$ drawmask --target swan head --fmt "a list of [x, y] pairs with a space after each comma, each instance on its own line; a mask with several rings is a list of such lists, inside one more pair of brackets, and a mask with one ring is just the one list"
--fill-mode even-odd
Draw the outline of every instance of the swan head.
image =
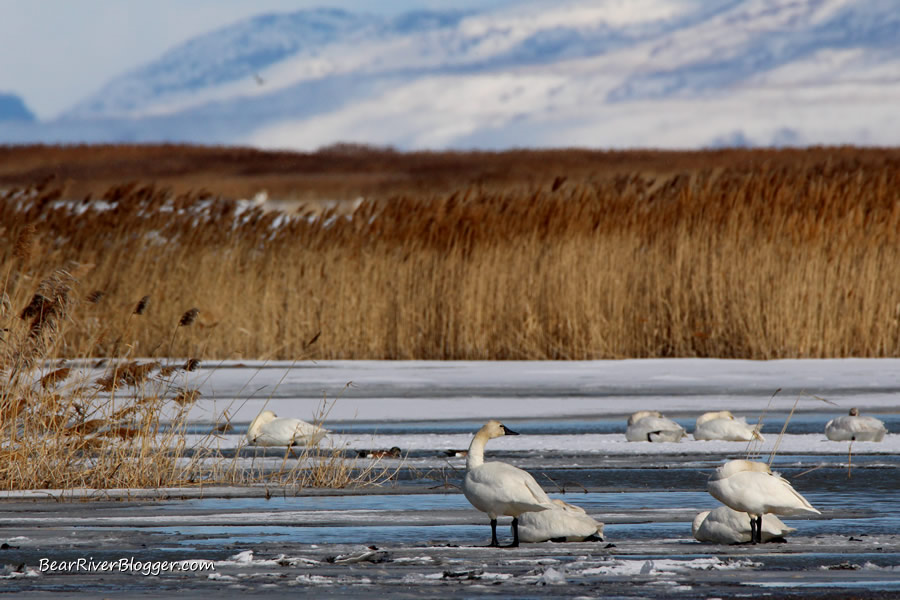
[[849, 410], [849, 416], [857, 417], [859, 414], [858, 408], [854, 407]]
[[692, 534], [696, 537], [697, 532], [702, 524], [709, 515], [711, 511], [704, 511], [697, 514], [693, 520], [692, 525]]
[[649, 417], [655, 417], [659, 418], [663, 415], [658, 411], [654, 411], [644, 410], [633, 413], [628, 419], [627, 425], [632, 425], [638, 421], [644, 418]]
[[500, 422], [496, 420], [490, 420], [477, 432], [480, 434], [486, 435], [488, 439], [492, 439], [506, 435], [520, 435], [508, 428]]
[[251, 437], [255, 437], [258, 433], [260, 428], [266, 424], [271, 422], [277, 418], [276, 414], [270, 410], [265, 410], [258, 414], [251, 423], [248, 429], [248, 435]]
[[731, 460], [720, 466], [716, 469], [716, 473], [712, 477], [716, 479], [720, 479], [729, 477], [737, 473], [746, 471], [759, 472], [768, 474], [772, 474], [772, 472], [767, 464], [755, 461], [743, 460]]
[[714, 420], [721, 419], [734, 420], [735, 418], [733, 414], [729, 411], [726, 410], [722, 411], [706, 412], [696, 419], [696, 425], [700, 425], [703, 423]]

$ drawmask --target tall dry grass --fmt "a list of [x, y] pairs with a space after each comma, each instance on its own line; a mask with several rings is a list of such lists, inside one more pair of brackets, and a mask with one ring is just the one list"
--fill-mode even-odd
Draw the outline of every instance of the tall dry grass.
[[[3, 275], [7, 291], [0, 295], [0, 490], [93, 488], [150, 488], [226, 484], [264, 484], [283, 489], [314, 487], [343, 487], [379, 483], [393, 475], [375, 462], [350, 459], [339, 449], [314, 440], [304, 447], [287, 449], [281, 461], [248, 461], [243, 443], [229, 460], [218, 451], [217, 426], [205, 435], [189, 435], [188, 411], [201, 395], [187, 383], [186, 373], [197, 370], [201, 360], [192, 357], [182, 362], [134, 359], [133, 333], [138, 331], [151, 306], [146, 295], [123, 311], [107, 306], [97, 308], [106, 296], [97, 289], [85, 295], [80, 281], [92, 271], [94, 265], [71, 263], [50, 273], [34, 286], [28, 286], [27, 266], [36, 259], [36, 229], [28, 225], [19, 232], [11, 259], [5, 263]], [[67, 340], [71, 331], [80, 331], [87, 349], [107, 334], [113, 351], [92, 369], [79, 362], [52, 359], [72, 351]], [[170, 325], [166, 344], [158, 347], [167, 355], [196, 323], [199, 311], [191, 307]], [[93, 318], [111, 325], [80, 326], [84, 318]], [[98, 375], [97, 366], [106, 366]]]
[[[672, 174], [634, 173], [593, 177], [589, 172], [534, 171], [528, 181], [497, 186], [469, 186], [454, 192], [387, 195], [361, 203], [349, 217], [330, 211], [292, 215], [241, 209], [236, 203], [200, 192], [177, 194], [152, 186], [127, 185], [110, 188], [100, 201], [66, 203], [52, 186], [11, 190], [0, 201], [0, 221], [5, 229], [0, 264], [13, 262], [16, 236], [33, 225], [36, 249], [28, 271], [45, 274], [68, 259], [97, 265], [84, 279], [84, 290], [102, 291], [106, 306], [129, 307], [149, 294], [148, 319], [103, 317], [101, 304], [87, 306], [84, 320], [59, 343], [53, 356], [106, 355], [121, 347], [122, 332], [128, 330], [132, 355], [285, 358], [304, 356], [306, 340], [320, 331], [312, 358], [481, 359], [569, 359], [702, 356], [763, 359], [788, 357], [897, 356], [900, 344], [900, 151], [820, 150], [768, 152], [712, 169], [694, 168]], [[198, 307], [197, 322], [169, 343], [171, 325], [187, 305]], [[36, 279], [10, 278], [8, 294], [35, 289]]]

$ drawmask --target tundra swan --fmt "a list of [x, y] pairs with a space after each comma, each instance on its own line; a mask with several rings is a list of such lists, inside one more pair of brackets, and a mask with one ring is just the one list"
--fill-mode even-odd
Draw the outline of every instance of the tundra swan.
[[756, 427], [747, 424], [744, 418], [737, 419], [730, 411], [706, 412], [697, 419], [693, 435], [696, 440], [750, 441], [755, 439], [761, 442], [765, 440]]
[[518, 517], [526, 512], [547, 510], [555, 507], [545, 492], [529, 473], [511, 465], [501, 462], [484, 462], [484, 449], [487, 442], [491, 439], [505, 435], [519, 435], [498, 421], [492, 419], [479, 429], [474, 436], [468, 450], [466, 475], [463, 484], [463, 492], [468, 501], [477, 509], [488, 514], [491, 520], [492, 538], [490, 546], [499, 546], [496, 531], [498, 515], [513, 516], [512, 526], [513, 540], [509, 547], [515, 547], [519, 545]]
[[783, 478], [772, 472], [767, 464], [745, 460], [731, 460], [718, 467], [708, 481], [707, 488], [710, 494], [727, 506], [735, 510], [748, 513], [751, 520], [751, 543], [761, 542], [762, 515], [769, 513], [784, 515], [794, 515], [800, 513], [808, 513], [821, 514]]
[[519, 520], [519, 531], [520, 541], [526, 542], [563, 541], [579, 542], [584, 541], [603, 541], [603, 523], [598, 522], [588, 515], [584, 509], [557, 499], [553, 499], [554, 508], [537, 512], [525, 512]]
[[850, 409], [849, 414], [831, 420], [826, 424], [825, 433], [828, 439], [834, 441], [871, 441], [878, 442], [882, 441], [887, 431], [883, 422], [873, 417], [859, 416], [859, 411], [855, 407]]
[[[694, 518], [692, 525], [692, 532], [695, 539], [702, 542], [708, 542], [722, 544], [731, 544], [746, 543], [751, 541], [751, 521], [747, 513], [736, 511], [726, 506], [722, 506], [710, 511], [703, 511]], [[785, 535], [797, 530], [787, 526], [774, 514], [764, 514], [762, 521], [762, 542], [774, 541], [782, 541]]]
[[665, 417], [658, 411], [638, 411], [630, 416], [627, 423], [626, 439], [630, 441], [671, 442], [679, 442], [686, 434], [684, 428], [673, 421]]
[[282, 446], [303, 445], [317, 442], [330, 431], [296, 418], [283, 417], [279, 418], [272, 410], [264, 410], [251, 423], [247, 432], [247, 438], [250, 444], [261, 446]]

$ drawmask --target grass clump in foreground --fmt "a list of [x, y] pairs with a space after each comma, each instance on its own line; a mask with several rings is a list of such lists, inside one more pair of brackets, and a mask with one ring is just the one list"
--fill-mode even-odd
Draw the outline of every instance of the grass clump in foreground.
[[[92, 267], [73, 265], [44, 277], [29, 298], [0, 293], [0, 490], [51, 489], [125, 489], [213, 485], [243, 485], [262, 484], [282, 488], [330, 487], [339, 488], [377, 483], [391, 476], [374, 462], [358, 463], [339, 450], [315, 443], [287, 451], [283, 459], [271, 466], [247, 466], [239, 450], [231, 460], [217, 452], [218, 437], [213, 433], [192, 436], [188, 434], [188, 411], [199, 398], [199, 391], [187, 385], [185, 374], [198, 368], [200, 361], [193, 357], [179, 364], [132, 360], [128, 333], [133, 320], [146, 318], [147, 296], [135, 303], [112, 344], [125, 350], [118, 356], [101, 362], [108, 366], [101, 373], [62, 359], [66, 329], [74, 326], [88, 306], [102, 302], [101, 293], [81, 294], [78, 279]], [[197, 309], [186, 310], [171, 331], [170, 348], [182, 331], [195, 324]], [[19, 240], [13, 261], [27, 262], [30, 244], [27, 231]], [[8, 262], [5, 269], [7, 285], [17, 274]], [[115, 314], [106, 314], [107, 321], [118, 322]]]

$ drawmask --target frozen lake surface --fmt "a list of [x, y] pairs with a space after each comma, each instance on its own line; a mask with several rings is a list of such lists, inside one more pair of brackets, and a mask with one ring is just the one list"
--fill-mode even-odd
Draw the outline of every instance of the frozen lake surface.
[[[108, 594], [201, 596], [216, 593], [304, 593], [321, 597], [473, 597], [704, 597], [760, 594], [873, 598], [900, 595], [900, 360], [791, 361], [711, 361], [691, 360], [508, 363], [350, 362], [209, 365], [189, 376], [204, 394], [192, 413], [192, 436], [204, 436], [219, 413], [228, 408], [235, 430], [218, 438], [222, 454], [250, 463], [281, 460], [284, 450], [248, 448], [241, 444], [248, 422], [265, 406], [281, 415], [311, 419], [327, 399], [327, 442], [350, 455], [365, 449], [402, 448], [404, 458], [383, 460], [383, 465], [400, 468], [396, 480], [376, 488], [337, 492], [237, 488], [159, 491], [165, 500], [141, 498], [56, 502], [48, 491], [8, 494], [0, 507], [3, 590], [44, 595]], [[473, 509], [458, 490], [466, 460], [446, 452], [466, 448], [473, 432], [488, 418], [498, 418], [523, 435], [493, 440], [487, 446], [488, 459], [505, 460], [530, 471], [551, 495], [581, 506], [606, 525], [604, 542], [527, 544], [517, 549], [484, 549], [491, 536], [487, 516]], [[755, 452], [767, 461], [791, 408], [795, 410], [773, 463], [823, 515], [808, 519], [783, 519], [798, 531], [781, 544], [726, 546], [694, 542], [689, 525], [696, 513], [719, 505], [705, 490], [707, 477], [721, 461]], [[657, 444], [624, 441], [625, 416], [637, 409], [659, 409], [692, 431], [695, 417], [708, 410], [728, 409], [754, 423], [763, 412], [764, 444], [685, 441]], [[215, 572], [183, 572], [144, 576], [113, 572], [39, 572], [40, 559], [71, 561], [89, 557], [97, 561], [131, 557], [140, 561], [210, 560]], [[854, 443], [848, 470], [848, 443], [828, 442], [823, 433], [825, 422], [853, 407], [884, 420], [890, 432], [882, 443]], [[509, 537], [508, 519], [501, 521], [501, 543]]]

